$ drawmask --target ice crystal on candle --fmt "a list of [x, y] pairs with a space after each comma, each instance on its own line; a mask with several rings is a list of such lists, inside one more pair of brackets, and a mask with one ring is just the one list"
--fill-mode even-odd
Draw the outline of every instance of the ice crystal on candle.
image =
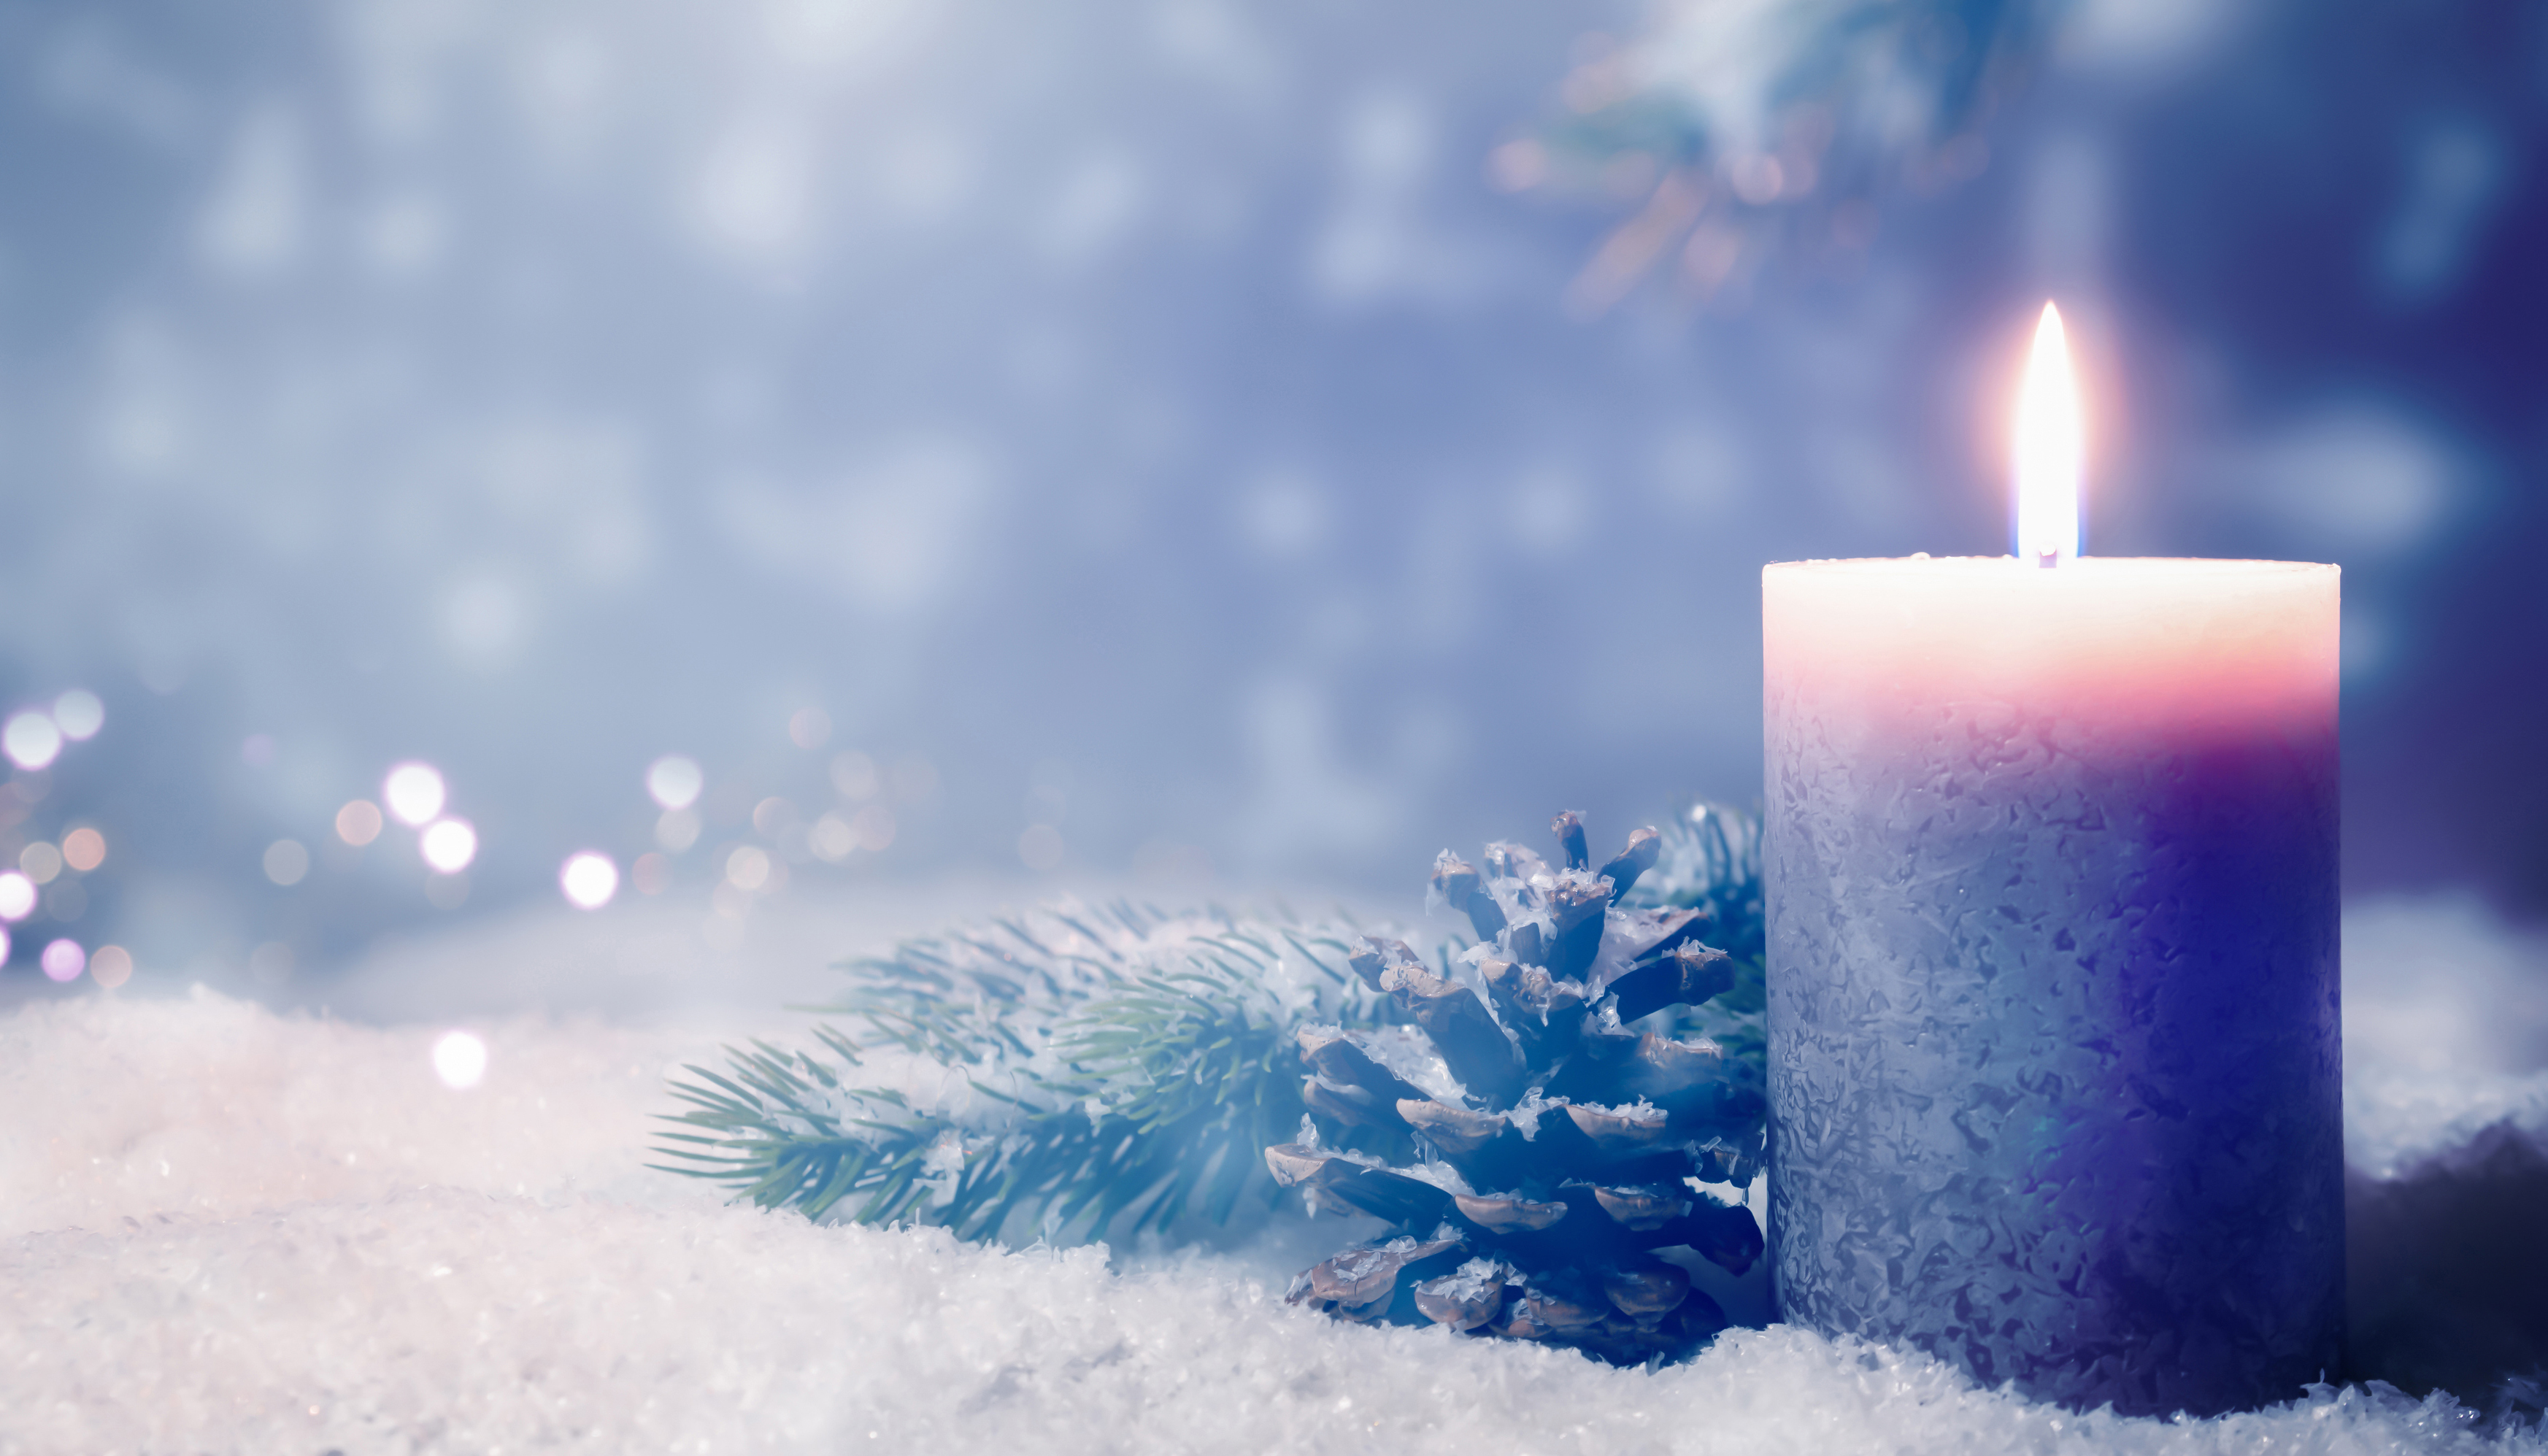
[[1765, 572], [1772, 1226], [1781, 1314], [1814, 1329], [1903, 1342], [2040, 1398], [2140, 1412], [2213, 1411], [2289, 1398], [2336, 1361], [2344, 1268], [2336, 966], [2335, 569], [2283, 563], [2085, 559], [2052, 576], [1998, 558], [1780, 564]]

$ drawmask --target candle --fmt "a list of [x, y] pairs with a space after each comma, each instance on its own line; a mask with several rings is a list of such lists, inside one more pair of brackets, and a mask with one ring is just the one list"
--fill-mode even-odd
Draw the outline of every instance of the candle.
[[1793, 562], [1765, 569], [1771, 1261], [1782, 1318], [1822, 1330], [1919, 1346], [1993, 1384], [2081, 1409], [2206, 1413], [2291, 1398], [2338, 1365], [2343, 1258], [2337, 911], [2337, 568], [2276, 562], [2106, 559], [2076, 556], [2077, 407], [2049, 316], [2021, 413], [2019, 557]]

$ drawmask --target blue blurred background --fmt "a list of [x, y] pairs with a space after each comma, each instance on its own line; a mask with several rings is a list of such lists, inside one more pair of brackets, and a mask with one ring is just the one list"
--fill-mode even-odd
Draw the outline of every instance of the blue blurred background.
[[[726, 912], [863, 877], [1125, 878], [1168, 896], [1309, 882], [1412, 897], [1428, 856], [1587, 808], [1609, 839], [1680, 793], [1759, 794], [1758, 566], [1775, 558], [2005, 550], [2003, 415], [2035, 310], [2060, 299], [2094, 387], [2090, 552], [2314, 558], [2346, 567], [2347, 891], [2474, 886], [2516, 914], [2548, 910], [2548, 654], [2542, 654], [2548, 212], [2530, 166], [2548, 121], [2548, 12], [2533, 4], [2286, 0], [1690, 0], [1683, 5], [973, 0], [353, 0], [0, 4], [0, 707], [96, 732], [47, 752], [44, 721], [20, 724], [0, 842], [40, 898], [11, 929], [8, 982], [39, 989], [46, 945], [121, 946], [147, 975], [317, 976], [386, 933], [556, 899], [571, 851], [610, 856], [626, 897], [719, 894]], [[403, 760], [434, 765], [477, 849], [458, 874], [429, 873], [407, 827], [357, 848], [337, 825]], [[667, 811], [646, 774], [668, 753], [703, 768], [697, 802]]]

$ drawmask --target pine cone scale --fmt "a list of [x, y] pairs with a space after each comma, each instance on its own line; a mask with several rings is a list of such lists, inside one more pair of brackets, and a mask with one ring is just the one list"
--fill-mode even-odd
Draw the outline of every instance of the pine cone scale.
[[1468, 916], [1480, 941], [1493, 940], [1508, 923], [1502, 908], [1484, 886], [1484, 875], [1446, 849], [1437, 859], [1432, 885], [1450, 906]]
[[1468, 988], [1416, 969], [1394, 973], [1388, 988], [1427, 1033], [1452, 1073], [1468, 1091], [1500, 1110], [1512, 1104], [1522, 1092], [1527, 1069], [1520, 1052], [1478, 996]]
[[1493, 1233], [1532, 1232], [1547, 1229], [1565, 1218], [1569, 1210], [1564, 1202], [1543, 1203], [1509, 1195], [1487, 1197], [1461, 1195], [1454, 1198], [1454, 1205], [1465, 1220]]
[[1399, 1100], [1395, 1107], [1403, 1122], [1427, 1138], [1446, 1155], [1472, 1156], [1511, 1133], [1511, 1124], [1503, 1118], [1447, 1105], [1423, 1098]]
[[1618, 1012], [1622, 1023], [1633, 1022], [1673, 1004], [1699, 1004], [1732, 987], [1733, 969], [1725, 954], [1671, 939], [1676, 934], [1695, 934], [1701, 925], [1695, 914], [1688, 921], [1668, 931], [1660, 942], [1662, 954], [1640, 961], [1605, 987], [1618, 997]]
[[1378, 1096], [1364, 1087], [1331, 1083], [1321, 1075], [1304, 1079], [1303, 1101], [1312, 1113], [1328, 1117], [1348, 1126], [1383, 1128], [1404, 1126], [1404, 1118], [1396, 1115], [1397, 1102], [1384, 1104]]
[[1599, 1207], [1624, 1228], [1641, 1232], [1661, 1229], [1682, 1218], [1691, 1206], [1688, 1200], [1650, 1188], [1613, 1188], [1596, 1186], [1592, 1191]]
[[1426, 1098], [1422, 1090], [1386, 1068], [1357, 1043], [1355, 1034], [1328, 1027], [1307, 1027], [1295, 1039], [1312, 1070], [1335, 1085], [1355, 1087], [1369, 1093], [1378, 1105], [1393, 1108], [1402, 1100]]
[[1642, 1325], [1650, 1323], [1680, 1305], [1688, 1296], [1691, 1287], [1687, 1273], [1677, 1266], [1658, 1262], [1649, 1266], [1619, 1269], [1608, 1274], [1602, 1284], [1610, 1304], [1633, 1317]]
[[1624, 895], [1643, 874], [1654, 867], [1660, 858], [1661, 834], [1649, 825], [1631, 832], [1624, 850], [1600, 867], [1598, 873], [1613, 882], [1614, 895]]
[[1471, 1330], [1498, 1317], [1502, 1310], [1506, 1285], [1502, 1267], [1489, 1264], [1486, 1260], [1473, 1260], [1454, 1273], [1417, 1286], [1414, 1299], [1418, 1311], [1437, 1323], [1445, 1324], [1457, 1331]]

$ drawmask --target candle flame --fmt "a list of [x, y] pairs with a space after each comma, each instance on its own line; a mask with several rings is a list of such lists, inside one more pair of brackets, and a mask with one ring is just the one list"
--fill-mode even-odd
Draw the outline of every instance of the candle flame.
[[2020, 393], [2014, 436], [2014, 457], [2018, 506], [2017, 548], [2021, 558], [2053, 567], [2079, 554], [2079, 492], [2083, 470], [2084, 436], [2080, 397], [2069, 358], [2063, 324], [2054, 305], [2048, 303], [2041, 317]]

